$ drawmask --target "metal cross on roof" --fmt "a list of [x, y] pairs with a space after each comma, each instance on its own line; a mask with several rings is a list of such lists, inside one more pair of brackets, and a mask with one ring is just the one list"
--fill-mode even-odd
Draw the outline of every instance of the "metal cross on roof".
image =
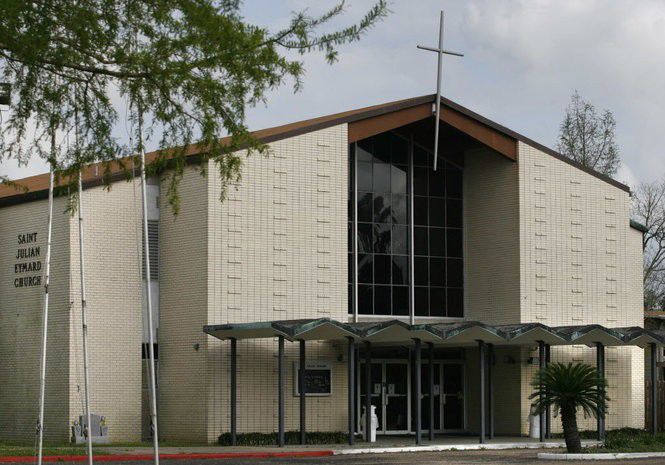
[[444, 12], [441, 10], [440, 15], [439, 40], [437, 48], [417, 45], [418, 49], [426, 50], [436, 52], [438, 56], [437, 67], [437, 86], [435, 108], [435, 128], [434, 151], [434, 162], [433, 167], [436, 172], [437, 166], [438, 142], [439, 138], [439, 125], [441, 93], [442, 69], [442, 59], [444, 54], [462, 57], [465, 55], [457, 52], [447, 50], [443, 48], [444, 26]]

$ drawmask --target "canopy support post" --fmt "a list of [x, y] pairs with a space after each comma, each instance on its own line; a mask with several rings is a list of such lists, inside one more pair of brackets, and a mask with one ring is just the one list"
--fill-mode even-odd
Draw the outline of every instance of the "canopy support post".
[[[597, 366], [598, 376], [604, 378], [605, 376], [605, 354], [604, 345], [600, 342], [596, 342], [596, 350]], [[597, 417], [597, 437], [598, 441], [604, 441], [605, 437], [605, 417], [603, 413]], [[604, 393], [605, 392], [601, 391], [600, 395], [604, 397]]]
[[306, 362], [306, 349], [304, 339], [299, 341], [300, 356], [299, 375], [298, 379], [300, 403], [300, 445], [306, 445], [306, 401], [305, 384]]
[[[551, 408], [548, 407], [545, 413], [545, 439], [551, 439]], [[545, 366], [547, 367], [551, 362], [551, 348], [550, 344], [545, 344]], [[549, 398], [550, 394], [549, 388], [548, 390], [547, 388], [546, 393], [547, 398]]]
[[284, 380], [284, 337], [279, 335], [278, 340], [278, 447], [284, 447], [285, 443], [285, 411]]
[[230, 419], [231, 443], [232, 447], [237, 445], [237, 428], [236, 430], [237, 422], [237, 341], [234, 337], [230, 339], [231, 345], [231, 354], [230, 393], [230, 412], [231, 410]]
[[348, 401], [348, 441], [349, 445], [354, 445], [355, 434], [355, 408], [354, 410], [355, 390], [355, 343], [353, 337], [348, 337], [348, 350], [347, 361], [348, 375], [347, 373], [348, 381], [347, 393]]
[[414, 350], [415, 352], [415, 403], [416, 411], [415, 420], [416, 424], [415, 431], [415, 439], [416, 445], [421, 445], [422, 441], [422, 406], [421, 395], [422, 391], [421, 380], [421, 367], [422, 363], [421, 358], [421, 340], [418, 338], [414, 338], [415, 346]]
[[428, 342], [429, 376], [429, 384], [428, 388], [429, 400], [429, 440], [433, 441], [435, 437], [434, 430], [435, 421], [434, 418], [434, 350], [434, 345], [432, 342]]
[[371, 344], [369, 341], [365, 341], [365, 427], [365, 438], [366, 442], [369, 442], [371, 437], [370, 431], [371, 431], [372, 418], [371, 411], [371, 392], [372, 394], [371, 385]]
[[479, 408], [480, 412], [479, 419], [479, 441], [481, 444], [485, 443], [486, 411], [485, 378], [486, 374], [485, 372], [486, 364], [485, 360], [486, 356], [486, 347], [484, 341], [478, 339], [479, 359]]
[[[545, 418], [545, 413], [541, 412], [539, 415], [539, 442], [544, 442], [545, 438], [545, 429], [546, 425]], [[546, 364], [545, 353], [545, 343], [542, 341], [538, 341], [539, 353], [539, 366], [540, 370], [544, 369]], [[540, 395], [540, 399], [541, 405], [544, 401], [544, 393], [541, 388]]]
[[651, 429], [654, 436], [658, 433], [657, 396], [658, 391], [657, 360], [658, 351], [656, 343], [650, 343], [650, 372], [651, 390], [650, 395], [651, 425]]
[[488, 435], [489, 439], [494, 439], [494, 397], [493, 372], [492, 367], [494, 355], [494, 348], [493, 344], [488, 344], [487, 347], [488, 351], [487, 362], [488, 393]]

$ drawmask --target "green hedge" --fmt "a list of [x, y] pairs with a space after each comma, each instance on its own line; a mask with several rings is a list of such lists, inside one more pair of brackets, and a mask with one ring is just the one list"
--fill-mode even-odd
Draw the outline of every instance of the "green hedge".
[[[236, 436], [238, 446], [268, 446], [277, 444], [277, 433], [238, 433]], [[306, 432], [306, 443], [315, 445], [320, 444], [338, 444], [345, 443], [348, 439], [348, 433], [342, 432]], [[296, 445], [300, 444], [300, 433], [297, 431], [289, 431], [285, 433], [285, 441], [287, 445]], [[224, 433], [219, 436], [218, 443], [222, 446], [231, 446], [231, 433]]]

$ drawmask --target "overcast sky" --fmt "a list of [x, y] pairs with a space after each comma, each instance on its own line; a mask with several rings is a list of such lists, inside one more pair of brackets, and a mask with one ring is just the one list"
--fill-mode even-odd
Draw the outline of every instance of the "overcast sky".
[[[572, 92], [576, 89], [600, 110], [611, 109], [617, 121], [617, 139], [624, 164], [617, 177], [633, 186], [639, 181], [656, 179], [665, 175], [665, 153], [662, 142], [665, 120], [665, 1], [558, 0], [391, 0], [392, 13], [361, 41], [341, 48], [339, 61], [333, 66], [327, 65], [319, 53], [304, 57], [307, 72], [302, 91], [294, 95], [290, 85], [270, 94], [268, 104], [251, 109], [247, 115], [250, 128], [257, 129], [388, 101], [435, 92], [436, 58], [434, 53], [417, 50], [416, 44], [436, 45], [439, 10], [446, 11], [445, 47], [465, 53], [465, 58], [448, 57], [444, 59], [443, 95], [485, 116], [548, 146], [555, 146], [560, 123]], [[248, 21], [275, 29], [286, 25], [291, 11], [309, 8], [312, 14], [322, 12], [337, 0], [245, 0], [243, 11]], [[16, 178], [46, 171], [45, 165], [38, 161], [25, 168], [6, 163], [0, 166], [0, 172]], [[336, 23], [341, 25], [357, 19], [372, 4], [372, 0], [347, 0], [347, 13]]]

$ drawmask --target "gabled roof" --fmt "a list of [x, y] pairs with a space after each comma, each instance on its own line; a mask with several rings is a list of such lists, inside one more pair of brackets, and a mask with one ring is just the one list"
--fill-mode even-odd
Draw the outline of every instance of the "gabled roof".
[[[426, 95], [347, 111], [256, 131], [252, 134], [261, 141], [268, 143], [345, 123], [349, 125], [349, 140], [353, 142], [373, 132], [392, 129], [391, 125], [402, 124], [431, 117], [431, 106], [435, 101], [436, 95]], [[564, 156], [553, 150], [478, 114], [446, 98], [442, 98], [441, 120], [496, 150], [508, 158], [516, 161], [517, 155], [516, 141], [522, 142], [594, 176], [620, 189], [629, 192], [629, 187], [611, 178], [586, 167]], [[45, 198], [47, 194], [49, 176], [45, 173], [15, 181], [27, 189], [27, 193], [12, 186], [0, 185], [0, 207]], [[99, 165], [92, 165], [83, 172], [84, 188], [102, 184], [101, 170]], [[195, 163], [200, 152], [197, 146], [193, 144], [186, 153], [189, 162]], [[112, 178], [118, 180], [124, 177], [121, 166], [111, 166]], [[156, 157], [157, 152], [147, 154], [148, 162]], [[395, 118], [399, 112], [402, 118]]]

